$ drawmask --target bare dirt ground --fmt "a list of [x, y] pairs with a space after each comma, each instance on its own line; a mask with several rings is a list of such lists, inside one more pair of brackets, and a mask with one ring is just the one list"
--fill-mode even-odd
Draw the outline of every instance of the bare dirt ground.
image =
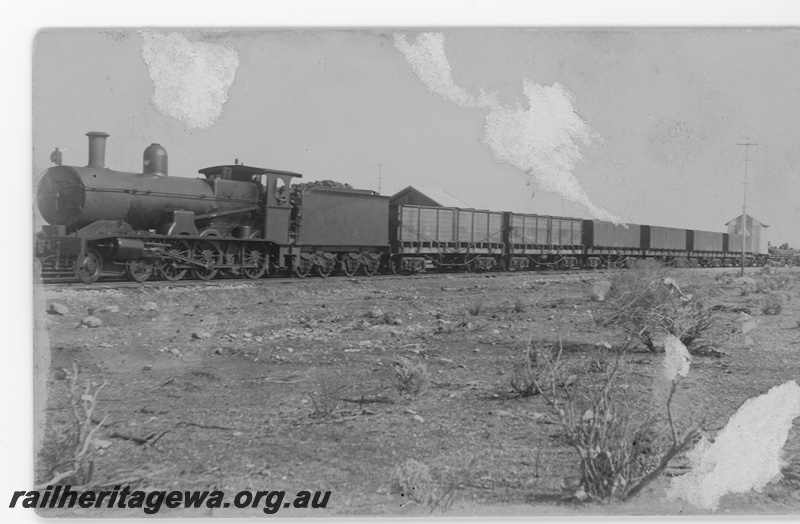
[[[98, 482], [128, 477], [149, 476], [140, 489], [333, 491], [327, 510], [302, 515], [428, 515], [428, 509], [391, 492], [392, 474], [410, 458], [426, 465], [434, 478], [457, 486], [450, 515], [665, 514], [707, 513], [682, 502], [665, 502], [668, 477], [661, 478], [632, 501], [622, 504], [586, 504], [561, 501], [560, 481], [578, 468], [578, 460], [541, 397], [516, 397], [510, 385], [514, 366], [524, 358], [528, 341], [554, 342], [561, 333], [566, 352], [593, 352], [601, 342], [620, 343], [623, 334], [599, 328], [592, 319], [591, 284], [604, 275], [529, 273], [506, 275], [449, 275], [400, 279], [338, 278], [200, 288], [149, 288], [90, 291], [44, 289], [38, 303], [37, 325], [43, 330], [38, 354], [51, 361], [41, 369], [46, 386], [46, 444], [69, 422], [67, 370], [77, 361], [81, 378], [108, 383], [99, 395], [96, 418], [109, 417], [97, 436], [111, 443], [95, 459], [93, 479]], [[718, 276], [725, 271], [683, 270], [674, 277], [683, 285], [702, 285], [720, 307], [717, 324], [702, 354], [695, 355], [688, 378], [681, 382], [676, 398], [678, 416], [688, 419], [704, 417], [710, 433], [722, 427], [743, 401], [800, 375], [800, 272], [778, 269], [790, 282], [779, 292], [785, 301], [779, 315], [761, 314], [766, 294]], [[800, 434], [797, 421], [786, 447], [785, 477], [760, 493], [725, 496], [718, 513], [797, 513], [800, 502]], [[393, 381], [393, 361], [398, 355], [426, 365], [432, 381], [429, 391], [414, 400], [400, 396]], [[663, 358], [640, 347], [635, 355], [636, 375], [646, 384]], [[747, 308], [758, 323], [746, 341], [735, 308]], [[337, 390], [342, 398], [330, 416], [318, 416], [326, 392]], [[255, 510], [196, 511], [195, 515], [264, 515]], [[79, 326], [90, 311], [104, 323], [95, 329]], [[67, 314], [45, 314], [45, 307], [56, 302], [69, 308]], [[124, 437], [144, 438], [164, 434], [151, 446]], [[110, 511], [104, 515], [142, 516], [140, 510]], [[38, 481], [46, 480], [46, 462], [38, 460]], [[100, 516], [97, 512], [73, 510], [68, 515]], [[187, 516], [191, 513], [160, 511], [159, 516]]]

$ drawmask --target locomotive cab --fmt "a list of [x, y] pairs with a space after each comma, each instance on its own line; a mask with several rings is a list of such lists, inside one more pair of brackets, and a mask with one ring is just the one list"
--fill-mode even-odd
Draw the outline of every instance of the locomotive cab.
[[263, 220], [263, 239], [280, 244], [289, 244], [289, 227], [291, 211], [291, 205], [288, 197], [293, 178], [302, 178], [301, 174], [290, 172], [235, 164], [210, 167], [202, 169], [198, 172], [204, 175], [209, 183], [215, 185], [221, 181], [252, 182], [258, 186], [262, 207], [259, 211], [258, 217]]

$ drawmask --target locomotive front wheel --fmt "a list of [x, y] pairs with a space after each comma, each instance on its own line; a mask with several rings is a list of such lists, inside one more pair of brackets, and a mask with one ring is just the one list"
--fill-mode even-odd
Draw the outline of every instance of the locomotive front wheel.
[[126, 267], [126, 275], [132, 280], [136, 282], [142, 283], [148, 280], [152, 275], [154, 271], [154, 267], [152, 263], [143, 259], [136, 260], [133, 260], [128, 263]]
[[267, 253], [263, 252], [258, 244], [248, 244], [244, 249], [243, 264], [256, 267], [243, 268], [243, 272], [246, 277], [250, 279], [259, 279], [266, 273], [269, 267], [269, 259]]
[[85, 284], [91, 284], [97, 281], [100, 277], [102, 273], [102, 259], [98, 253], [90, 252], [79, 256], [75, 264], [74, 271], [76, 277]]
[[[164, 259], [159, 267], [159, 273], [164, 280], [171, 281], [177, 281], [183, 278], [187, 272], [187, 269], [181, 269], [177, 267], [182, 262], [170, 258]], [[166, 253], [187, 258], [188, 258], [188, 248], [184, 242], [175, 240], [171, 242]]]

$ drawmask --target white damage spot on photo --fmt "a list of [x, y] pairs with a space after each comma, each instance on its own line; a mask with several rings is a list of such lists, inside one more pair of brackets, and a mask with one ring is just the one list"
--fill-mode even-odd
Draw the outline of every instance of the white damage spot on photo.
[[780, 479], [782, 463], [782, 450], [788, 438], [793, 420], [800, 415], [800, 386], [794, 381], [790, 381], [772, 388], [767, 393], [747, 400], [731, 418], [712, 443], [703, 438], [688, 455], [692, 471], [685, 475], [673, 479], [667, 496], [670, 501], [680, 497], [698, 508], [716, 510], [722, 496], [731, 493], [744, 493], [754, 490], [760, 493], [769, 482]]
[[157, 110], [164, 115], [181, 121], [190, 129], [198, 128], [204, 130], [211, 128], [222, 113], [224, 104], [228, 98], [228, 91], [234, 82], [236, 69], [239, 65], [238, 53], [234, 50], [220, 45], [190, 41], [181, 34], [143, 31], [141, 52], [149, 70], [149, 74], [154, 86], [154, 91], [151, 99]]
[[586, 161], [579, 147], [593, 145], [600, 137], [574, 110], [574, 95], [558, 82], [545, 87], [527, 78], [521, 80], [526, 102], [511, 106], [500, 103], [495, 93], [480, 89], [476, 96], [454, 83], [450, 65], [444, 53], [445, 36], [440, 33], [423, 33], [418, 36], [415, 43], [409, 43], [403, 34], [394, 34], [395, 46], [400, 50], [428, 90], [461, 107], [487, 110], [484, 131], [484, 140], [497, 160], [514, 166], [529, 176], [545, 191], [559, 194], [569, 201], [585, 206], [595, 218], [621, 223], [620, 217], [593, 203], [573, 172], [577, 164]]

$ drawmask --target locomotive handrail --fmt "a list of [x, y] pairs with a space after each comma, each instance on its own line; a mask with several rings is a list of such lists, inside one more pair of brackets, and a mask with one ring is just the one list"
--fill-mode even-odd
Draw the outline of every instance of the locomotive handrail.
[[155, 192], [151, 190], [122, 189], [104, 188], [92, 188], [86, 187], [85, 191], [112, 193], [144, 194], [150, 196], [170, 198], [179, 198], [191, 200], [201, 200], [209, 198], [215, 198], [219, 200], [223, 200], [228, 202], [243, 203], [248, 203], [250, 204], [257, 203], [257, 200], [247, 199], [236, 199], [229, 197], [211, 197], [204, 195], [188, 195], [176, 193], [159, 192]]

